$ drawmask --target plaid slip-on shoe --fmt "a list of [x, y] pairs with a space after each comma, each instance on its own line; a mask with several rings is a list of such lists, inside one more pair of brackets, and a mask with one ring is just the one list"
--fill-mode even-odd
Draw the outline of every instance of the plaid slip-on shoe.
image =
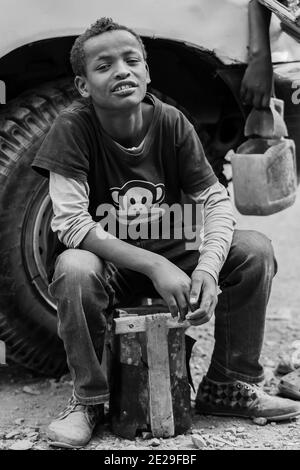
[[261, 389], [258, 385], [250, 384], [240, 381], [224, 382], [216, 382], [206, 377], [204, 377], [198, 388], [195, 402], [195, 408], [198, 413], [205, 414], [251, 418], [263, 417], [270, 421], [279, 421], [292, 418], [296, 416], [300, 415], [300, 403], [287, 399], [269, 395]]
[[85, 405], [80, 403], [73, 395], [69, 401], [67, 406], [53, 422], [48, 426], [47, 435], [50, 442], [48, 443], [52, 446], [71, 449], [84, 447], [91, 439], [94, 428], [100, 421], [104, 419], [104, 404], [94, 405]]

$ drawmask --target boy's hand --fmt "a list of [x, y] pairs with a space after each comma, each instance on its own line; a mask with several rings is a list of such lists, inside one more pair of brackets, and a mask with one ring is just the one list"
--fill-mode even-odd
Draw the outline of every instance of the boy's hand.
[[250, 60], [243, 79], [241, 87], [241, 98], [243, 103], [254, 107], [257, 109], [261, 109], [269, 107], [272, 90], [273, 71], [271, 61], [272, 60], [264, 57], [258, 57]]
[[203, 324], [209, 321], [213, 314], [218, 301], [217, 294], [217, 284], [214, 278], [207, 272], [199, 270], [195, 270], [192, 275], [192, 283], [189, 301], [192, 312], [187, 315], [186, 319], [190, 321], [191, 325], [195, 326]]
[[173, 317], [177, 317], [179, 312], [182, 320], [184, 319], [189, 309], [189, 295], [191, 287], [191, 279], [179, 268], [171, 262], [164, 258], [160, 262], [153, 267], [149, 276], [156, 290], [167, 304]]

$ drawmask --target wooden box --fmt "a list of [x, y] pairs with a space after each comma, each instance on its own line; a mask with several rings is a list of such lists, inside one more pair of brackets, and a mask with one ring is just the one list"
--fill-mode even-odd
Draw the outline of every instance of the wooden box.
[[109, 363], [108, 367], [110, 388], [110, 416], [112, 431], [121, 437], [131, 439], [143, 431], [151, 431], [154, 437], [168, 437], [183, 433], [189, 429], [191, 424], [190, 389], [187, 372], [185, 346], [185, 330], [188, 325], [172, 319], [171, 314], [159, 311], [157, 306], [121, 310], [117, 310], [114, 325], [108, 336], [107, 348]]

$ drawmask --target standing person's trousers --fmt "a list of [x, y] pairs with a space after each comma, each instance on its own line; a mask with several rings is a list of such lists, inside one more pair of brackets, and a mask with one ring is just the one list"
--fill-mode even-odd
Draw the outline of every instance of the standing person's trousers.
[[[49, 292], [57, 302], [58, 316], [58, 333], [64, 343], [69, 367], [74, 385], [75, 396], [84, 404], [98, 404], [106, 402], [109, 398], [108, 385], [100, 364], [102, 356], [106, 326], [106, 313], [114, 306], [128, 306], [139, 296], [154, 296], [155, 291], [150, 279], [143, 275], [128, 269], [117, 269], [90, 252], [78, 249], [68, 249], [57, 257], [53, 279], [49, 287]], [[237, 379], [250, 383], [257, 383], [263, 380], [263, 369], [259, 362], [263, 342], [266, 308], [270, 293], [273, 276], [276, 272], [276, 262], [271, 244], [268, 238], [258, 232], [236, 230], [234, 236], [230, 251], [219, 277], [219, 285], [222, 291], [218, 297], [218, 302], [215, 312], [215, 344], [209, 371], [219, 372], [227, 377], [229, 381]], [[136, 245], [163, 255], [191, 276], [198, 263], [199, 254], [197, 250], [185, 251], [179, 240], [148, 241]]]

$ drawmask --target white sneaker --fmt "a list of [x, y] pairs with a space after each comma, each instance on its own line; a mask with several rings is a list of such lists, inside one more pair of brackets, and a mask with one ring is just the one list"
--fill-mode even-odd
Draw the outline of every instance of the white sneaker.
[[55, 420], [49, 425], [47, 433], [51, 445], [64, 448], [78, 448], [83, 447], [90, 441], [94, 429], [96, 425], [104, 415], [104, 405], [89, 405], [81, 404], [73, 395], [67, 406], [60, 414], [56, 420]]

